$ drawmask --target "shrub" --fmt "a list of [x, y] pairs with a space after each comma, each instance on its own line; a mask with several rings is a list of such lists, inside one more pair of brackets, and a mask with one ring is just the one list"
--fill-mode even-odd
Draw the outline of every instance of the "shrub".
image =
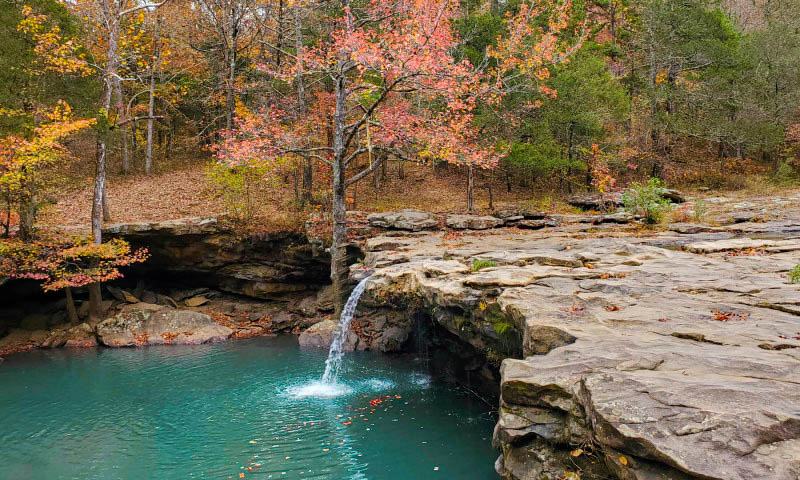
[[639, 215], [644, 217], [645, 223], [652, 225], [660, 223], [664, 219], [665, 213], [672, 209], [670, 201], [664, 198], [663, 195], [665, 189], [661, 181], [657, 178], [651, 178], [646, 185], [635, 182], [624, 192], [622, 198], [624, 210], [634, 215]]
[[773, 182], [780, 185], [788, 186], [796, 184], [800, 181], [800, 178], [790, 162], [785, 160], [780, 162], [780, 164], [773, 177]]
[[231, 218], [238, 222], [245, 224], [251, 223], [256, 215], [258, 189], [268, 171], [263, 167], [246, 165], [230, 167], [221, 162], [213, 162], [207, 172], [207, 176], [217, 195], [221, 200]]
[[789, 282], [793, 284], [800, 284], [800, 263], [799, 263], [790, 271], [789, 276]]
[[471, 268], [473, 272], [476, 272], [484, 268], [487, 268], [496, 266], [497, 264], [496, 262], [489, 260], [474, 260]]
[[702, 200], [695, 200], [693, 206], [693, 212], [694, 220], [701, 223], [703, 219], [708, 211], [708, 208], [706, 202]]

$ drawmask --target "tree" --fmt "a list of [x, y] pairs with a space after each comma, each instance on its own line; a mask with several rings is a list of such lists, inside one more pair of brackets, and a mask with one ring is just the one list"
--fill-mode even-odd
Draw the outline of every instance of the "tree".
[[86, 52], [81, 45], [78, 25], [67, 8], [54, 0], [32, 0], [26, 3], [16, 2], [0, 2], [0, 62], [0, 135], [29, 136], [37, 123], [36, 113], [42, 109], [51, 108], [60, 100], [65, 100], [75, 109], [77, 116], [87, 116], [93, 109], [90, 100], [95, 87], [90, 76], [92, 72], [87, 60]]
[[[31, 138], [10, 136], [0, 141], [0, 190], [8, 206], [7, 212], [16, 211], [19, 219], [19, 236], [24, 242], [33, 239], [36, 218], [42, 202], [41, 198], [53, 184], [53, 169], [66, 161], [70, 157], [62, 142], [65, 138], [91, 126], [94, 120], [74, 120], [71, 109], [67, 104], [62, 102], [54, 110], [40, 113], [43, 118], [42, 123], [35, 128]], [[6, 234], [10, 233], [6, 225]]]
[[[457, 11], [457, 4], [448, 0], [401, 1], [383, 4], [374, 0], [362, 6], [344, 0], [340, 12], [330, 19], [330, 29], [313, 44], [300, 49], [301, 60], [283, 64], [287, 67], [277, 73], [290, 82], [297, 78], [299, 65], [302, 74], [321, 77], [332, 84], [332, 94], [319, 94], [323, 102], [329, 100], [332, 123], [330, 144], [309, 144], [306, 132], [319, 131], [312, 116], [296, 116], [289, 121], [282, 110], [272, 106], [259, 121], [244, 124], [223, 143], [218, 153], [219, 157], [234, 163], [245, 161], [260, 155], [275, 158], [289, 154], [315, 159], [331, 166], [333, 199], [332, 279], [337, 296], [337, 306], [341, 309], [347, 276], [345, 246], [347, 242], [346, 209], [346, 189], [373, 171], [383, 157], [373, 156], [371, 165], [354, 170], [357, 158], [377, 147], [405, 157], [410, 145], [442, 159], [472, 159], [491, 162], [491, 154], [475, 143], [476, 138], [468, 132], [474, 97], [470, 88], [477, 77], [467, 63], [454, 61], [450, 53], [458, 40], [449, 26]], [[411, 103], [413, 99], [441, 105], [438, 109], [421, 108], [418, 103]]]
[[234, 123], [238, 77], [246, 62], [246, 54], [256, 43], [259, 37], [257, 33], [261, 25], [260, 18], [273, 13], [269, 6], [258, 0], [198, 0], [195, 16], [204, 34], [192, 43], [196, 49], [210, 56], [209, 63], [218, 76], [218, 83], [224, 91], [224, 107], [225, 129], [233, 129]]
[[[104, 54], [103, 63], [95, 65], [101, 74], [103, 82], [103, 87], [100, 102], [100, 110], [96, 124], [97, 135], [96, 148], [96, 168], [94, 182], [91, 223], [92, 236], [97, 245], [102, 244], [102, 229], [104, 218], [109, 219], [106, 191], [106, 161], [108, 146], [108, 135], [111, 130], [119, 126], [119, 117], [124, 111], [122, 95], [120, 69], [120, 44], [122, 22], [125, 17], [140, 11], [152, 11], [163, 5], [167, 0], [157, 3], [146, 2], [137, 3], [126, 0], [94, 0], [94, 4], [89, 5], [82, 11], [87, 14], [86, 19], [92, 21], [101, 31], [99, 42]], [[90, 311], [93, 316], [99, 316], [101, 299], [100, 284], [90, 285]], [[112, 106], [112, 97], [116, 93], [116, 104]], [[97, 15], [92, 19], [88, 14]], [[78, 10], [82, 7], [77, 5]]]
[[543, 103], [541, 107], [520, 112], [520, 125], [514, 134], [515, 138], [508, 161], [515, 166], [539, 175], [546, 175], [560, 171], [560, 178], [568, 177], [570, 172], [587, 170], [586, 157], [592, 144], [605, 141], [609, 135], [608, 126], [617, 124], [627, 118], [629, 101], [624, 88], [609, 73], [604, 60], [598, 53], [599, 47], [593, 44], [588, 44], [572, 57], [572, 61], [554, 68], [547, 85], [559, 94]]
[[143, 249], [132, 251], [128, 243], [118, 238], [99, 245], [87, 238], [70, 239], [62, 235], [59, 239], [25, 242], [14, 240], [0, 241], [0, 270], [5, 278], [30, 279], [40, 281], [44, 291], [64, 290], [67, 297], [67, 309], [72, 323], [77, 323], [77, 316], [73, 301], [71, 289], [89, 285], [95, 285], [121, 277], [120, 268], [135, 263], [143, 262], [147, 257], [147, 251]]

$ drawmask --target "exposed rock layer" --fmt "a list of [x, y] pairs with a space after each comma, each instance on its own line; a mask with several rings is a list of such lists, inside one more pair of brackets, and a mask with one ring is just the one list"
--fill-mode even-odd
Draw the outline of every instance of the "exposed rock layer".
[[[695, 478], [729, 480], [763, 478], [793, 480], [800, 476], [800, 339], [800, 287], [788, 283], [785, 274], [795, 263], [800, 247], [796, 241], [730, 240], [709, 241], [707, 237], [664, 233], [650, 238], [618, 237], [576, 239], [569, 234], [465, 236], [451, 247], [439, 236], [393, 239], [393, 246], [367, 252], [365, 263], [375, 269], [362, 300], [367, 308], [405, 304], [423, 310], [440, 326], [486, 355], [488, 363], [475, 369], [489, 368], [492, 358], [502, 357], [500, 413], [493, 442], [502, 451], [496, 468], [505, 479], [562, 479], [565, 472], [582, 472], [582, 478], [661, 479]], [[494, 266], [472, 272], [476, 260], [490, 261]], [[387, 239], [373, 238], [369, 245], [379, 248]], [[648, 245], [655, 242], [673, 249]]]

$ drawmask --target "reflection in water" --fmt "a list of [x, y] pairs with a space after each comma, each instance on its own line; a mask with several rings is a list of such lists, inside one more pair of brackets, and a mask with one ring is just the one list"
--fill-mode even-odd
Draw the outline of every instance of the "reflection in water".
[[8, 357], [0, 369], [0, 478], [48, 479], [185, 478], [267, 478], [368, 479], [427, 478], [496, 479], [492, 466], [497, 453], [489, 446], [493, 420], [485, 405], [460, 389], [430, 381], [423, 363], [366, 352], [347, 353], [347, 370], [341, 373], [334, 394], [328, 395], [311, 381], [319, 379], [326, 351], [299, 349], [294, 336], [274, 339], [259, 338], [211, 345], [150, 347], [129, 349], [43, 350]]

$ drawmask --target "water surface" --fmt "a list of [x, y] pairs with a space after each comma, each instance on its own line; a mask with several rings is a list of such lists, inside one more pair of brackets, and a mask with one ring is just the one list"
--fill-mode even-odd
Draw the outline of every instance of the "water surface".
[[347, 353], [338, 396], [316, 397], [313, 383], [323, 372], [327, 351], [298, 348], [295, 337], [263, 338], [196, 346], [169, 346], [128, 349], [70, 349], [42, 350], [11, 356], [0, 367], [0, 479], [160, 479], [207, 478], [428, 479], [496, 479], [492, 466], [497, 454], [489, 445], [493, 422], [489, 406], [455, 386], [430, 381], [424, 361], [365, 352]]

